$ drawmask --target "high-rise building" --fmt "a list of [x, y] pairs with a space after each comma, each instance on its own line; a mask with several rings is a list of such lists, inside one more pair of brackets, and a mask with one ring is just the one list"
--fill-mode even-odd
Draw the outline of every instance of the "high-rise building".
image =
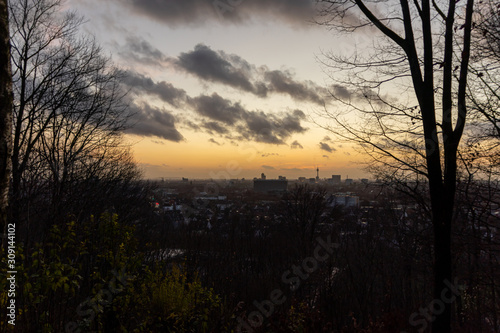
[[340, 184], [341, 182], [341, 175], [332, 175], [332, 180], [333, 184]]
[[263, 179], [254, 179], [254, 191], [256, 192], [273, 193], [285, 192], [287, 191], [288, 181], [285, 179], [269, 179], [271, 180]]

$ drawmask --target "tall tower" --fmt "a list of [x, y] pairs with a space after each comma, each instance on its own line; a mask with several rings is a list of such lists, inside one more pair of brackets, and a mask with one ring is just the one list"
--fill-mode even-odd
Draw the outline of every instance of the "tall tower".
[[316, 172], [317, 170], [317, 173], [316, 180], [319, 181], [319, 168], [318, 166]]

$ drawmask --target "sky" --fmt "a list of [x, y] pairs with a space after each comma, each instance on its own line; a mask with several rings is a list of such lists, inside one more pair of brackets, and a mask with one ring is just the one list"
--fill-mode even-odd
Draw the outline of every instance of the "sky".
[[315, 177], [319, 167], [321, 178], [330, 178], [333, 173], [352, 178], [368, 177], [361, 167], [362, 156], [347, 143], [338, 141], [332, 134], [318, 126], [323, 121], [316, 115], [326, 108], [336, 107], [329, 99], [330, 92], [343, 96], [351, 94], [348, 88], [333, 83], [323, 64], [324, 52], [337, 52], [347, 54], [364, 43], [367, 37], [362, 34], [339, 36], [314, 22], [315, 0], [107, 0], [68, 0], [65, 7], [86, 17], [85, 32], [93, 35], [116, 65], [125, 70], [124, 85], [129, 89], [130, 109], [134, 114], [132, 127], [127, 131], [126, 139], [132, 146], [134, 157], [147, 178], [254, 178], [265, 172], [268, 178], [276, 178], [280, 175], [293, 179], [299, 177]]

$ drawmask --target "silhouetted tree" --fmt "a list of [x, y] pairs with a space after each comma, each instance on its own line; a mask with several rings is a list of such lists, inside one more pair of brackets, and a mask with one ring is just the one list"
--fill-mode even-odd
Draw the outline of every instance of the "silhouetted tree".
[[[121, 133], [126, 127], [128, 117], [125, 93], [120, 87], [121, 73], [104, 54], [94, 39], [80, 35], [78, 31], [83, 21], [76, 13], [62, 11], [63, 2], [59, 0], [27, 0], [10, 3], [13, 76], [14, 89], [12, 175], [13, 211], [14, 219], [23, 222], [30, 221], [30, 215], [42, 213], [35, 208], [47, 205], [52, 215], [48, 221], [52, 223], [69, 211], [62, 208], [82, 201], [77, 198], [86, 196], [82, 189], [94, 191], [93, 197], [101, 197], [101, 202], [105, 202], [108, 195], [107, 190], [122, 179], [137, 179], [139, 174], [122, 142]], [[24, 233], [34, 226], [24, 223]]]
[[293, 238], [299, 253], [308, 253], [310, 246], [313, 242], [318, 225], [326, 220], [327, 215], [328, 203], [327, 192], [325, 188], [319, 187], [311, 187], [307, 185], [296, 185], [288, 192], [283, 196], [283, 218], [289, 229], [289, 231]]
[[496, 175], [500, 174], [500, 161], [498, 157], [500, 152], [500, 12], [498, 4], [487, 2], [481, 4], [475, 14], [476, 20], [476, 26], [474, 34], [472, 60], [470, 70], [474, 79], [469, 81], [467, 97], [471, 107], [471, 125], [469, 126], [471, 134], [467, 139], [468, 150], [463, 153], [461, 157], [466, 167], [466, 176], [478, 176], [485, 178], [486, 174], [494, 173]]
[[10, 158], [12, 139], [11, 135], [12, 121], [12, 79], [10, 59], [10, 53], [8, 9], [7, 0], [2, 0], [0, 3], [0, 91], [0, 220], [0, 230], [5, 233], [4, 227], [6, 227], [8, 212], [8, 203], [9, 185], [11, 169], [11, 162]]
[[[458, 153], [468, 114], [467, 99], [467, 88], [472, 37], [474, 0], [468, 0], [464, 3], [454, 1], [406, 0], [380, 3], [368, 0], [322, 0], [324, 19], [322, 23], [346, 33], [364, 29], [365, 33], [381, 33], [383, 40], [374, 44], [378, 51], [366, 57], [361, 54], [344, 58], [331, 56], [336, 66], [352, 74], [341, 83], [353, 86], [357, 89], [350, 91], [338, 84], [332, 87], [332, 96], [345, 107], [337, 113], [326, 110], [325, 115], [334, 122], [335, 127], [327, 127], [344, 138], [361, 144], [364, 150], [389, 170], [403, 177], [422, 175], [428, 179], [430, 202], [434, 235], [434, 297], [439, 300], [446, 289], [446, 281], [452, 281], [451, 228], [455, 204]], [[434, 332], [451, 332], [451, 303], [445, 303], [443, 312], [436, 315], [436, 319], [432, 324]], [[404, 101], [395, 97], [396, 83], [405, 92], [413, 92], [413, 96]], [[347, 111], [360, 113], [356, 123], [350, 122], [345, 115]], [[391, 90], [383, 90], [388, 84]]]

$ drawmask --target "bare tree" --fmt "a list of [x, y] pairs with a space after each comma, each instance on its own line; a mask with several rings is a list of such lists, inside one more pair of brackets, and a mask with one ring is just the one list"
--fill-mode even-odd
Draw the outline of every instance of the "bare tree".
[[51, 204], [60, 206], [60, 201], [68, 186], [74, 186], [84, 179], [98, 178], [102, 168], [112, 161], [127, 160], [120, 148], [124, 148], [121, 139], [121, 132], [126, 128], [128, 117], [125, 93], [120, 87], [121, 72], [113, 66], [93, 38], [80, 35], [79, 29], [84, 20], [72, 12], [63, 12], [61, 0], [26, 0], [10, 3], [14, 94], [13, 145], [12, 161], [13, 173], [12, 191], [13, 195], [13, 216], [20, 220], [22, 200], [35, 188], [40, 189], [46, 183], [50, 191], [41, 192], [41, 197], [51, 196]]
[[11, 138], [12, 114], [12, 78], [10, 62], [9, 22], [8, 17], [7, 0], [2, 0], [0, 3], [0, 78], [1, 85], [0, 90], [0, 214], [2, 230], [6, 227], [8, 211], [8, 199], [11, 164], [10, 158], [12, 137]]
[[[347, 70], [351, 75], [340, 83], [354, 85], [357, 89], [345, 97], [345, 90], [338, 84], [333, 87], [332, 94], [336, 100], [343, 103], [343, 111], [358, 112], [360, 118], [350, 122], [345, 114], [326, 111], [326, 116], [334, 120], [334, 126], [328, 128], [344, 138], [359, 143], [364, 150], [396, 175], [415, 179], [417, 174], [428, 179], [430, 203], [434, 235], [434, 298], [440, 300], [447, 291], [446, 283], [452, 280], [451, 229], [455, 204], [458, 154], [468, 112], [467, 101], [467, 88], [472, 37], [474, 0], [468, 0], [463, 3], [455, 1], [407, 0], [382, 2], [365, 0], [343, 0], [339, 1], [323, 1], [322, 23], [343, 32], [353, 32], [361, 30], [382, 38], [373, 43], [377, 51], [368, 58], [358, 53], [349, 58], [331, 57], [338, 69]], [[434, 332], [451, 332], [451, 304], [444, 301], [444, 310], [436, 315], [436, 319], [432, 324]], [[400, 92], [411, 93], [407, 100], [402, 100]]]
[[462, 154], [462, 158], [467, 167], [468, 176], [479, 174], [484, 177], [488, 174], [492, 173], [496, 175], [500, 173], [500, 161], [498, 157], [500, 150], [500, 22], [500, 12], [497, 4], [487, 2], [476, 11], [476, 28], [474, 32], [473, 49], [470, 70], [475, 79], [469, 82], [467, 94], [468, 101], [471, 106], [471, 125], [469, 129], [470, 134], [466, 140], [470, 149]]
[[310, 187], [307, 185], [297, 185], [290, 191], [285, 194], [283, 198], [283, 217], [289, 227], [291, 234], [294, 238], [301, 255], [309, 253], [310, 247], [313, 243], [315, 235], [319, 224], [326, 220], [329, 201], [327, 198], [327, 192], [325, 188], [318, 187], [316, 188]]

